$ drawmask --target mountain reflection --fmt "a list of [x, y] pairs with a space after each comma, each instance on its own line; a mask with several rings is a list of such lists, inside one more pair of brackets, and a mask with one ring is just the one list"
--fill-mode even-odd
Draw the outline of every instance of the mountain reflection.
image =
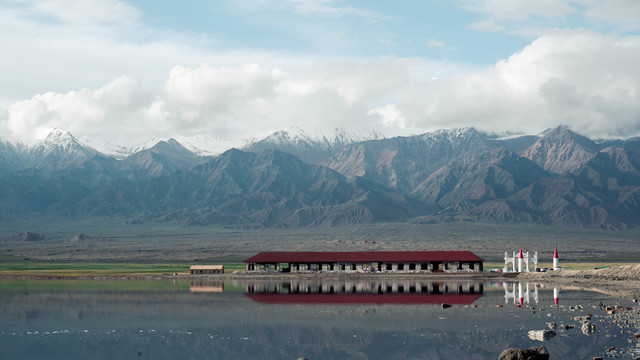
[[444, 304], [454, 304], [467, 305], [472, 303], [483, 296], [483, 283], [474, 281], [424, 281], [406, 280], [384, 281], [314, 281], [301, 280], [280, 282], [262, 281], [250, 281], [246, 283], [244, 295], [259, 303], [272, 304]]

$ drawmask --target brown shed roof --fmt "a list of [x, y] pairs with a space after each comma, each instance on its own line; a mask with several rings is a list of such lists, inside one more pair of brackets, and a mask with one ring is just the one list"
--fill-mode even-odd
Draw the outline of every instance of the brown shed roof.
[[442, 261], [483, 262], [484, 260], [473, 253], [469, 251], [377, 251], [373, 252], [262, 252], [245, 260], [244, 263], [321, 263], [344, 262], [433, 262]]
[[223, 270], [225, 266], [221, 265], [191, 265], [190, 268], [190, 270]]

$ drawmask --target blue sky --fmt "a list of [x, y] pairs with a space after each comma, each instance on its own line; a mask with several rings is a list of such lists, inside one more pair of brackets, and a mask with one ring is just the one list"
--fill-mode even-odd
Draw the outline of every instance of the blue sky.
[[466, 9], [452, 2], [426, 0], [422, 1], [356, 1], [316, 2], [321, 5], [303, 7], [303, 1], [296, 7], [294, 2], [258, 1], [239, 3], [221, 1], [213, 4], [200, 1], [184, 1], [177, 8], [172, 1], [140, 1], [136, 2], [143, 12], [141, 20], [146, 26], [206, 35], [212, 42], [209, 50], [224, 49], [243, 49], [247, 48], [324, 57], [374, 57], [382, 55], [394, 55], [404, 57], [425, 57], [487, 65], [509, 55], [525, 46], [529, 38], [497, 32], [488, 33], [467, 29], [468, 25], [483, 19], [482, 15]]
[[35, 134], [57, 127], [78, 136], [135, 146], [155, 137], [204, 135], [231, 141], [241, 141], [295, 126], [310, 130], [340, 128], [359, 132], [373, 130], [390, 136], [414, 134], [444, 128], [473, 126], [482, 130], [536, 133], [563, 123], [588, 136], [602, 137], [640, 135], [640, 39], [640, 2], [633, 0], [549, 0], [357, 1], [335, 0], [174, 1], [164, 0], [0, 0], [0, 96], [0, 138], [30, 142]]

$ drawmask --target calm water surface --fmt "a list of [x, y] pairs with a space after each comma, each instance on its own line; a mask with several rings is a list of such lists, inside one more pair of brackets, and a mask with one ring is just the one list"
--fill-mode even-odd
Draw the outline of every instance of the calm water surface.
[[[363, 281], [322, 283], [311, 281], [290, 282], [238, 281], [231, 282], [183, 281], [7, 281], [0, 281], [0, 359], [296, 359], [303, 357], [310, 359], [496, 359], [501, 351], [509, 346], [522, 348], [544, 345], [549, 351], [552, 359], [584, 359], [603, 355], [608, 347], [628, 346], [630, 336], [611, 323], [604, 310], [593, 308], [601, 303], [626, 306], [630, 305], [597, 293], [560, 289], [533, 284], [510, 284], [461, 281], [457, 282], [406, 281], [394, 282]], [[527, 336], [528, 331], [547, 329], [547, 322], [572, 325], [576, 327], [557, 330], [558, 335], [543, 343]], [[582, 334], [580, 323], [571, 318], [592, 313], [596, 331], [591, 335]], [[452, 306], [443, 309], [442, 302]]]

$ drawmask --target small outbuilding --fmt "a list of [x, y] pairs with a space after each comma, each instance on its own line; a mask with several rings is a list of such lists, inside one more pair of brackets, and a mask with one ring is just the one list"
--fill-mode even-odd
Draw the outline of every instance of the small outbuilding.
[[365, 272], [416, 273], [468, 271], [475, 272], [483, 271], [483, 259], [469, 251], [375, 251], [371, 252], [263, 252], [244, 260], [246, 271], [295, 272]]
[[199, 274], [223, 274], [224, 272], [224, 265], [191, 265], [190, 268], [190, 274], [194, 275]]

